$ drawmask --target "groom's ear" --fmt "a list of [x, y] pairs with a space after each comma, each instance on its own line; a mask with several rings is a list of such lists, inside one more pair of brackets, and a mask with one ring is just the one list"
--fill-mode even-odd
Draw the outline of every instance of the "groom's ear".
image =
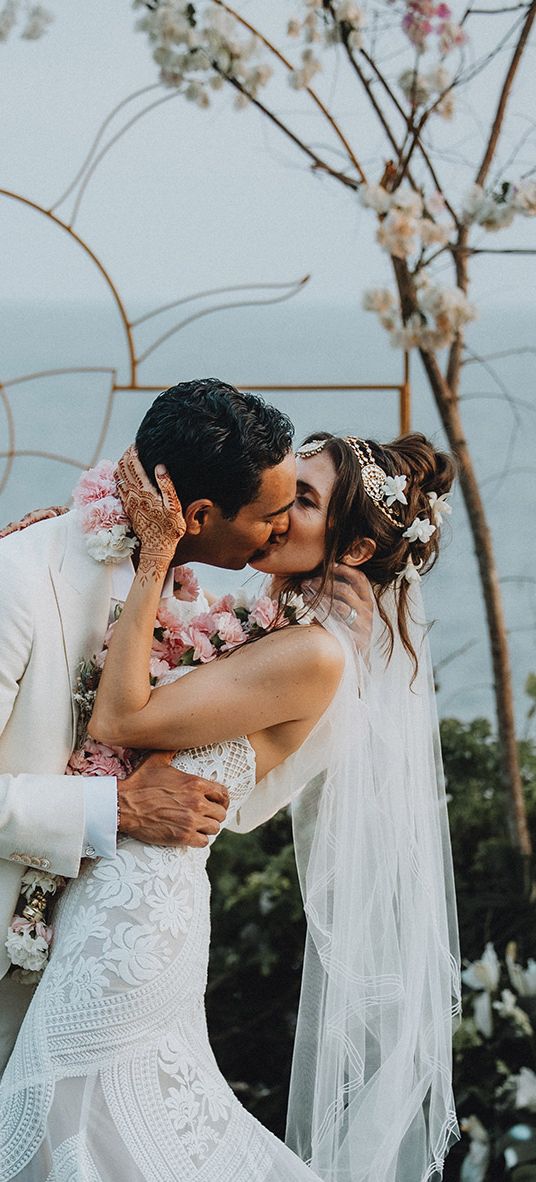
[[191, 503], [184, 512], [184, 517], [187, 529], [186, 532], [190, 535], [199, 535], [205, 528], [213, 510], [215, 507], [213, 501], [206, 499], [200, 499]]

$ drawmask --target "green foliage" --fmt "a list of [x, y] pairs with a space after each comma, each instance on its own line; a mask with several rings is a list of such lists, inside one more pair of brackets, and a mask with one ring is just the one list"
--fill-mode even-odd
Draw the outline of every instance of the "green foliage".
[[[207, 1008], [212, 1042], [219, 1065], [245, 1105], [279, 1136], [283, 1136], [294, 1026], [298, 1002], [304, 934], [301, 898], [295, 869], [289, 817], [284, 811], [262, 828], [244, 837], [225, 832], [215, 845], [208, 864], [212, 887], [213, 932]], [[536, 954], [536, 917], [534, 904], [523, 898], [522, 868], [509, 839], [508, 800], [501, 779], [496, 741], [489, 723], [481, 718], [468, 723], [448, 718], [441, 727], [458, 898], [462, 952], [468, 962], [479, 958], [488, 940], [494, 943], [501, 958], [509, 940], [517, 941], [520, 961]], [[495, 1139], [517, 1115], [500, 1095], [506, 1079], [524, 1065], [536, 1068], [533, 1043], [509, 1020], [495, 1016], [493, 1039], [485, 1039], [476, 1027], [469, 993], [463, 1021], [455, 1040], [455, 1078], [457, 1101], [462, 1116], [475, 1112]], [[536, 846], [536, 746], [528, 739], [519, 745], [531, 829]], [[457, 1180], [467, 1145], [466, 1139], [448, 1158], [445, 1180]], [[489, 1179], [505, 1176], [495, 1164]], [[536, 677], [531, 697], [536, 707]], [[504, 976], [499, 989], [510, 984]]]

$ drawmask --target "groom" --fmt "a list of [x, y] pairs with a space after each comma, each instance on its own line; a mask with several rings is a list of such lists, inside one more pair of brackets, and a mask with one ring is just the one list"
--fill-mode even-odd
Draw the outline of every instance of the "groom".
[[[9, 965], [4, 943], [19, 896], [22, 875], [28, 867], [68, 877], [78, 876], [81, 858], [114, 855], [119, 803], [120, 830], [148, 843], [204, 845], [224, 820], [228, 801], [226, 789], [170, 767], [162, 756], [154, 756], [122, 783], [111, 777], [65, 776], [65, 769], [75, 743], [76, 713], [73, 690], [80, 662], [100, 652], [115, 603], [125, 599], [135, 571], [130, 557], [112, 565], [92, 557], [75, 510], [9, 534], [0, 541], [0, 1074], [7, 1060], [32, 991], [6, 975]], [[150, 475], [158, 462], [165, 463], [175, 482], [189, 526], [176, 551], [176, 564], [194, 561], [241, 570], [257, 551], [288, 529], [288, 511], [295, 497], [295, 462], [291, 448], [293, 429], [287, 417], [261, 400], [214, 379], [180, 384], [159, 397], [147, 413], [137, 435], [137, 448]], [[173, 594], [172, 584], [163, 593]]]
[[[0, 540], [0, 1075], [8, 1058], [32, 991], [6, 974], [9, 967], [4, 942], [26, 868], [76, 878], [82, 857], [114, 856], [119, 812], [120, 830], [150, 844], [204, 846], [226, 817], [227, 789], [171, 768], [162, 753], [151, 757], [127, 779], [118, 783], [114, 777], [64, 776], [75, 742], [77, 708], [72, 694], [80, 662], [99, 652], [115, 605], [125, 599], [135, 572], [130, 556], [113, 565], [99, 560], [98, 547], [89, 548], [77, 511], [37, 520], [41, 514], [31, 515], [32, 527], [12, 531]], [[157, 463], [165, 463], [177, 490], [188, 526], [172, 565], [194, 561], [239, 570], [287, 530], [296, 487], [291, 424], [287, 417], [261, 400], [214, 379], [179, 384], [158, 397], [141, 424], [136, 439], [138, 453], [151, 479]], [[262, 791], [262, 802], [235, 827], [252, 828], [285, 804], [287, 787], [275, 782]], [[357, 588], [340, 586], [336, 594], [357, 624], [367, 629], [369, 622]], [[174, 593], [169, 579], [163, 595]]]

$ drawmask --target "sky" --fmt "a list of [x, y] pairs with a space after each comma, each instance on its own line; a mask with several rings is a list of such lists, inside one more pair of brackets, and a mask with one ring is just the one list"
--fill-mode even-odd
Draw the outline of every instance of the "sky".
[[[208, 112], [159, 89], [123, 108], [123, 119], [138, 111], [143, 101], [166, 98], [120, 140], [102, 162], [87, 189], [75, 227], [108, 270], [133, 316], [193, 293], [227, 285], [291, 283], [310, 273], [312, 279], [291, 302], [269, 309], [239, 310], [199, 320], [168, 342], [142, 367], [141, 377], [161, 389], [180, 378], [212, 372], [236, 383], [400, 381], [402, 358], [360, 303], [365, 288], [390, 282], [389, 262], [374, 240], [374, 219], [349, 191], [329, 179], [311, 175], [301, 156], [254, 110], [235, 112], [230, 91], [223, 89]], [[136, 32], [131, 0], [46, 0], [57, 18], [45, 37], [36, 43], [13, 38], [0, 46], [0, 185], [48, 207], [58, 200], [81, 165], [103, 119], [134, 92], [157, 83], [157, 71], [144, 35]], [[463, 412], [499, 552], [518, 693], [534, 664], [526, 642], [534, 616], [533, 546], [520, 547], [516, 523], [534, 520], [534, 355], [536, 267], [530, 256], [481, 256], [470, 265], [479, 316], [469, 338], [478, 354], [514, 349], [519, 353], [495, 362], [498, 380], [474, 366], [465, 373]], [[0, 197], [0, 379], [66, 366], [115, 366], [126, 383], [124, 339], [108, 290], [94, 265], [65, 233], [29, 208]], [[89, 463], [105, 416], [110, 369], [8, 386], [19, 449], [44, 449]], [[465, 681], [477, 683], [474, 697], [465, 690], [467, 714], [489, 707], [490, 681], [474, 557], [462, 515], [440, 569], [438, 657], [447, 659], [454, 647], [479, 640], [468, 652]], [[481, 78], [453, 124], [439, 125], [440, 167], [460, 194], [468, 186], [483, 151], [487, 115], [496, 102], [504, 55]], [[322, 425], [386, 438], [398, 429], [393, 394], [336, 396], [281, 396], [281, 404], [295, 419], [299, 436]], [[381, 138], [364, 100], [336, 57], [317, 86], [337, 112], [371, 179], [382, 176]], [[17, 460], [0, 506], [3, 521], [12, 519], [36, 504], [62, 503], [73, 484], [73, 469], [67, 464], [23, 457]], [[501, 160], [508, 161], [522, 135], [534, 131], [533, 47], [513, 92], [511, 124], [501, 143]], [[302, 97], [276, 81], [268, 94], [279, 115], [326, 152], [329, 134]], [[117, 393], [102, 449], [116, 456], [131, 439], [151, 394]], [[297, 0], [239, 0], [240, 10], [272, 36], [299, 6]], [[439, 423], [418, 361], [412, 361], [413, 425], [442, 440]], [[502, 236], [487, 236], [486, 246], [533, 244], [533, 221], [521, 220]], [[441, 673], [447, 710], [457, 698], [461, 663]], [[147, 344], [174, 321], [171, 313], [137, 328], [136, 338]], [[507, 173], [512, 180], [535, 162], [530, 138]], [[0, 402], [0, 454], [10, 430], [6, 407]], [[502, 395], [505, 388], [525, 399], [525, 410], [515, 412]], [[471, 54], [490, 48], [480, 22]], [[397, 55], [387, 66], [393, 81], [407, 61]], [[57, 210], [67, 220], [72, 214], [72, 198]], [[502, 16], [484, 22], [497, 37]], [[0, 481], [7, 461], [0, 456]]]
[[[125, 109], [124, 118], [140, 109], [143, 102], [167, 98], [132, 128], [103, 161], [88, 188], [76, 227], [101, 257], [126, 297], [142, 309], [204, 288], [226, 284], [292, 282], [309, 273], [313, 277], [300, 299], [341, 303], [357, 302], [366, 286], [389, 279], [388, 261], [375, 243], [372, 215], [360, 207], [354, 195], [332, 180], [311, 176], [303, 157], [256, 111], [235, 112], [230, 88], [223, 89], [207, 112], [162, 89], [143, 96]], [[116, 103], [158, 79], [146, 37], [135, 30], [136, 15], [129, 0], [48, 0], [56, 18], [43, 40], [28, 42], [13, 36], [0, 50], [0, 148], [2, 185], [46, 205], [57, 199], [76, 172], [100, 124]], [[0, 210], [0, 299], [101, 300], [103, 287], [89, 266], [50, 224], [4, 200]], [[365, 100], [334, 54], [318, 86], [334, 107], [373, 179], [381, 175], [380, 138]], [[455, 183], [469, 177], [482, 147], [486, 113], [496, 101], [497, 75], [493, 68], [479, 80], [477, 91], [454, 125], [439, 129]], [[480, 259], [473, 270], [481, 305], [523, 302], [536, 292], [535, 267], [528, 271], [526, 258]], [[274, 82], [270, 95], [281, 117], [293, 117], [300, 133], [324, 147], [330, 136], [323, 121], [285, 83]], [[270, 33], [279, 31], [299, 5], [285, 0], [243, 0], [240, 10]], [[530, 71], [527, 65], [514, 94], [512, 128], [520, 134], [530, 124]], [[530, 222], [509, 231], [509, 246], [529, 240]], [[390, 68], [394, 78], [405, 63], [397, 58]], [[505, 137], [505, 157], [515, 140]], [[57, 211], [67, 217], [69, 202]]]

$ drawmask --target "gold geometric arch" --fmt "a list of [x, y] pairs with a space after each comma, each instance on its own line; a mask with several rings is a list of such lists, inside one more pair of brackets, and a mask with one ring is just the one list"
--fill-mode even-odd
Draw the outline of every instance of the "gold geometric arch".
[[[44, 218], [79, 249], [96, 269], [112, 298], [121, 322], [127, 358], [126, 381], [118, 382], [118, 368], [109, 366], [61, 367], [0, 379], [0, 404], [3, 408], [7, 427], [7, 446], [0, 448], [0, 459], [6, 462], [0, 477], [0, 495], [7, 486], [15, 458], [38, 457], [83, 469], [94, 464], [99, 457], [110, 422], [116, 393], [159, 392], [171, 385], [166, 376], [161, 383], [145, 383], [140, 376], [140, 367], [167, 340], [197, 319], [230, 308], [277, 303], [293, 298], [308, 283], [309, 275], [295, 282], [263, 284], [258, 283], [223, 286], [193, 294], [153, 309], [138, 318], [129, 317], [125, 301], [102, 260], [73, 226], [87, 185], [103, 157], [136, 121], [160, 103], [169, 99], [169, 95], [157, 100], [136, 115], [95, 154], [108, 125], [125, 106], [151, 87], [135, 93], [119, 104], [104, 121], [79, 172], [60, 199], [48, 208], [28, 197], [5, 188], [0, 188], [0, 198], [19, 205], [29, 212]], [[77, 373], [109, 375], [109, 388], [92, 456], [83, 459], [38, 449], [18, 447], [15, 419], [10, 399], [10, 391], [20, 384], [57, 376]], [[269, 384], [234, 381], [238, 388], [265, 393], [286, 392], [391, 392], [398, 396], [400, 432], [408, 431], [410, 423], [410, 389], [409, 356], [405, 353], [401, 383], [309, 384]], [[204, 298], [241, 296], [189, 311], [187, 316], [174, 324], [140, 351], [137, 344], [137, 328], [164, 313]], [[64, 220], [56, 211], [68, 196], [78, 189], [70, 221]], [[253, 292], [263, 292], [262, 298], [254, 298]]]

